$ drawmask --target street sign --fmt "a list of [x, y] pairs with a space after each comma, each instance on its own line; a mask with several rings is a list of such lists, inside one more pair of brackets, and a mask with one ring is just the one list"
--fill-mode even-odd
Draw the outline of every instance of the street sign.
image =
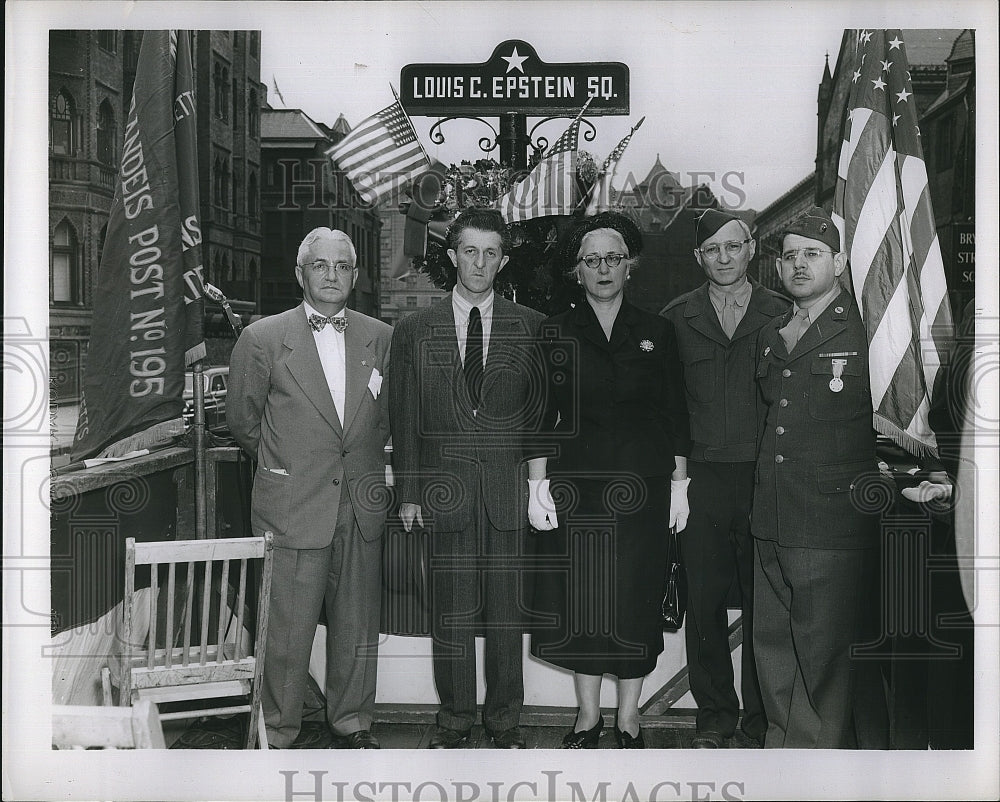
[[589, 62], [547, 63], [541, 60], [531, 45], [521, 40], [508, 40], [497, 46], [489, 60], [479, 64], [444, 64], [432, 63], [408, 64], [401, 69], [400, 100], [410, 115], [436, 116], [481, 115], [498, 116], [512, 112], [537, 116], [576, 114], [590, 98], [587, 116], [624, 115], [629, 113], [629, 67], [622, 62]]

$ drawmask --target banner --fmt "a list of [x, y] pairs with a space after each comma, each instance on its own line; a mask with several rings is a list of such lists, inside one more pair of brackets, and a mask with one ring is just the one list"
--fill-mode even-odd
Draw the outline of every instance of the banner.
[[184, 431], [181, 415], [185, 367], [204, 357], [202, 267], [192, 46], [191, 31], [148, 31], [143, 34], [132, 98], [126, 118], [122, 155], [95, 292], [90, 345], [79, 418], [72, 451], [74, 461], [94, 457], [113, 457], [164, 443]]

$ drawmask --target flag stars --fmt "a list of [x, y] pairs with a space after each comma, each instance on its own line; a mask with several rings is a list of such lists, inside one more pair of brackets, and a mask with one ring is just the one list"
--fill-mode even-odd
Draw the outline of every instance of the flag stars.
[[902, 91], [896, 94], [897, 102], [907, 102], [907, 98], [912, 95], [912, 92], [908, 92], [904, 87]]
[[883, 60], [882, 62], [881, 60], [882, 69], [885, 73], [889, 71], [891, 66], [892, 66], [892, 62], [886, 61], [888, 60]]
[[896, 114], [893, 115], [892, 123], [893, 127], [896, 127], [897, 123], [900, 118], [900, 115]]
[[861, 32], [861, 36], [864, 41], [866, 45], [871, 41], [872, 32], [866, 30]]
[[894, 49], [898, 49], [902, 44], [902, 40], [897, 36], [893, 38], [895, 39], [889, 41], [890, 50]]
[[853, 73], [853, 77], [852, 81], [853, 83], [857, 83], [861, 76], [861, 71], [860, 69]]
[[878, 90], [882, 90], [886, 87], [886, 83], [880, 77], [872, 82], [874, 88]]

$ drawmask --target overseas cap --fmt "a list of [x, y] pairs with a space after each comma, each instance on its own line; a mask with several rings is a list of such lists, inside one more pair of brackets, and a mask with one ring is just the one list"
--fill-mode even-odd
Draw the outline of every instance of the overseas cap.
[[813, 207], [794, 220], [785, 228], [781, 235], [782, 239], [788, 234], [794, 234], [825, 243], [836, 253], [841, 251], [840, 233], [829, 214], [820, 207]]
[[696, 221], [696, 243], [699, 247], [706, 240], [717, 232], [718, 230], [729, 222], [739, 220], [740, 218], [729, 212], [712, 209], [708, 209], [699, 216]]

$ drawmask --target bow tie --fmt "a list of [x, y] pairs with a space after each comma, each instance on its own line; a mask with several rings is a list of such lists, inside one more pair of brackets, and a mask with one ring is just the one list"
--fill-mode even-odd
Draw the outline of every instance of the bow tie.
[[328, 322], [332, 324], [337, 331], [343, 333], [347, 327], [348, 322], [345, 316], [331, 316], [327, 317], [316, 314], [310, 314], [308, 321], [313, 330], [318, 332], [322, 330]]

